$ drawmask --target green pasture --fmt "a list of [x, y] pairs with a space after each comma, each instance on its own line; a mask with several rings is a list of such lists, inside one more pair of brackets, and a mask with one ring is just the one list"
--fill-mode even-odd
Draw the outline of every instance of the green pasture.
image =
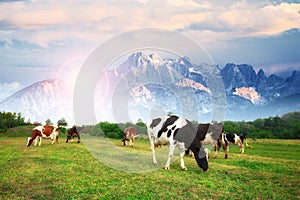
[[[171, 165], [171, 170], [159, 169], [164, 165], [167, 158], [167, 153], [158, 169], [150, 172], [131, 173], [113, 168], [109, 165], [114, 165], [115, 158], [108, 164], [104, 164], [98, 161], [97, 156], [91, 154], [90, 151], [109, 153], [109, 146], [112, 145], [122, 152], [126, 152], [130, 155], [149, 154], [150, 150], [148, 140], [136, 140], [135, 147], [123, 147], [121, 140], [110, 140], [108, 147], [97, 146], [97, 139], [92, 149], [87, 150], [85, 141], [92, 138], [82, 138], [83, 143], [65, 143], [65, 137], [61, 136], [58, 144], [50, 145], [50, 140], [43, 140], [41, 147], [26, 147], [26, 139], [30, 133], [27, 133], [26, 129], [15, 129], [10, 131], [8, 135], [0, 134], [0, 199], [284, 199], [300, 199], [300, 140], [255, 140], [248, 139], [248, 143], [254, 148], [246, 148], [244, 154], [240, 154], [238, 147], [230, 146], [229, 159], [225, 160], [223, 151], [221, 151], [216, 159], [209, 159], [209, 171], [205, 173], [201, 171], [192, 157], [185, 157], [185, 161], [188, 171], [182, 171], [180, 167], [180, 160], [175, 160]], [[142, 167], [143, 164], [132, 159], [129, 165]], [[146, 155], [144, 163], [152, 163]], [[113, 153], [118, 157], [118, 152]], [[178, 157], [178, 153], [174, 155]]]

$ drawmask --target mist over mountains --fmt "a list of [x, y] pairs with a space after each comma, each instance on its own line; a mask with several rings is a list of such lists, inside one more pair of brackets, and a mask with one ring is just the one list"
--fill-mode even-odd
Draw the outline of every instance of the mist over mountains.
[[[149, 54], [138, 52], [130, 55], [118, 68], [105, 71], [99, 83], [99, 90], [95, 96], [95, 105], [82, 105], [86, 106], [95, 106], [95, 110], [99, 120], [109, 120], [106, 116], [117, 115], [119, 113], [112, 113], [111, 110], [116, 110], [116, 105], [126, 107], [133, 121], [139, 119], [146, 120], [152, 116], [151, 111], [158, 115], [164, 115], [170, 112], [181, 115], [186, 113], [191, 115], [192, 120], [197, 120], [203, 122], [212, 121], [213, 109], [226, 112], [225, 120], [251, 120], [264, 117], [279, 115], [293, 111], [300, 110], [300, 71], [293, 71], [289, 77], [283, 78], [274, 74], [267, 76], [261, 68], [257, 73], [251, 65], [245, 64], [238, 65], [231, 63], [226, 64], [221, 70], [218, 66], [212, 66], [205, 64], [195, 65], [186, 57], [172, 59], [162, 58], [156, 54]], [[0, 111], [21, 112], [24, 117], [33, 121], [43, 122], [50, 118], [53, 122], [63, 117], [68, 120], [72, 121], [72, 89], [66, 87], [64, 81], [53, 79], [37, 82], [15, 93], [0, 103]], [[125, 84], [126, 101], [127, 105], [113, 104], [114, 98], [122, 99], [117, 94], [124, 90]], [[223, 82], [222, 86], [213, 85], [219, 80]], [[225, 104], [221, 106], [223, 97]]]

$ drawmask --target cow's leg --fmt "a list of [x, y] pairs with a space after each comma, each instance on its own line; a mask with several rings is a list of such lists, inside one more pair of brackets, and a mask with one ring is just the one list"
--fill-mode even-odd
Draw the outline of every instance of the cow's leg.
[[58, 134], [56, 137], [56, 143], [58, 143]]
[[133, 141], [133, 139], [130, 139], [129, 141], [129, 145], [133, 147], [134, 146]]
[[127, 145], [132, 146], [132, 142], [130, 138], [129, 140], [129, 144]]
[[228, 157], [228, 149], [229, 149], [228, 145], [224, 144], [222, 145], [225, 155], [225, 159], [229, 158]]
[[181, 168], [184, 170], [188, 170], [187, 169], [184, 162], [185, 148], [184, 146], [185, 145], [181, 146], [182, 145], [178, 146], [180, 153], [181, 164]]
[[38, 138], [40, 137], [36, 137], [36, 139], [34, 141], [34, 146], [36, 146], [38, 142]]
[[244, 144], [240, 144], [240, 153], [244, 153]]
[[41, 146], [42, 141], [42, 137], [40, 137], [38, 138], [39, 142], [39, 146]]
[[152, 159], [153, 165], [157, 166], [158, 165], [157, 162], [155, 154], [155, 146], [154, 139], [155, 141], [154, 137], [152, 137], [148, 140], [150, 140], [150, 148], [152, 152]]
[[77, 143], [80, 143], [80, 137], [79, 132], [77, 135], [78, 139]]
[[170, 141], [169, 152], [167, 161], [165, 167], [166, 170], [170, 169], [170, 165], [171, 159], [173, 156], [175, 148], [174, 142], [172, 141]]
[[213, 147], [215, 152], [213, 158], [216, 158], [220, 148], [219, 149], [218, 141], [214, 141]]
[[53, 134], [50, 139], [51, 139], [51, 144], [54, 144], [56, 138]]

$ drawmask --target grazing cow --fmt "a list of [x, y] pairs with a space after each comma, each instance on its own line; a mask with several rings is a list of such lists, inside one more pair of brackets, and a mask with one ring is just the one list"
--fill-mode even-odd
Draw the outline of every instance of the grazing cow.
[[76, 126], [74, 125], [73, 127], [68, 130], [67, 138], [66, 142], [67, 144], [70, 139], [72, 143], [74, 139], [74, 137], [75, 137], [79, 138], [78, 139], [77, 143], [80, 143], [80, 135], [78, 131]]
[[[34, 128], [32, 133], [30, 137], [28, 137], [27, 144], [28, 147], [33, 143], [34, 139], [35, 141], [35, 146], [38, 141], [40, 147], [41, 145], [42, 138], [50, 139], [52, 140], [51, 144], [54, 144], [55, 140], [58, 142], [58, 138], [60, 127], [56, 126], [47, 125], [43, 126], [38, 126]], [[37, 137], [37, 140], [35, 140], [36, 139]]]
[[194, 153], [196, 162], [200, 168], [204, 171], [208, 171], [208, 163], [205, 152], [200, 142], [200, 136], [195, 128], [191, 122], [185, 119], [181, 118], [177, 116], [167, 116], [165, 117], [157, 118], [149, 121], [147, 124], [148, 137], [149, 137], [152, 153], [152, 158], [153, 164], [157, 166], [157, 162], [155, 154], [155, 145], [164, 144], [169, 144], [169, 153], [167, 161], [164, 169], [170, 169], [170, 162], [174, 152], [175, 147], [179, 148], [180, 153], [181, 163], [181, 167], [183, 170], [187, 170], [186, 166], [185, 166], [183, 157], [184, 157], [185, 150], [190, 149]]
[[128, 127], [124, 130], [123, 135], [123, 139], [122, 139], [124, 146], [127, 146], [128, 144], [127, 142], [129, 141], [129, 146], [130, 144], [133, 148], [134, 144], [134, 140], [136, 136], [137, 132], [135, 127]]
[[[225, 159], [227, 159], [228, 158], [229, 144], [234, 144], [239, 146], [240, 148], [240, 153], [244, 153], [244, 143], [246, 135], [247, 134], [226, 134], [222, 133], [219, 138], [218, 141], [218, 145], [214, 148], [216, 148], [216, 151], [220, 151], [219, 150], [222, 145], [222, 147], [225, 153]], [[251, 145], [250, 148], [252, 148]]]
[[[221, 134], [224, 130], [223, 129], [223, 124], [221, 123], [209, 123], [207, 124], [202, 124], [194, 125], [194, 126], [197, 131], [197, 135], [201, 136], [200, 137], [200, 141], [202, 145], [212, 145], [212, 147], [216, 149], [216, 147], [218, 144], [218, 139]], [[186, 155], [188, 155], [190, 151], [188, 149], [186, 152]], [[215, 151], [214, 158], [217, 156], [217, 151]], [[207, 150], [206, 152], [210, 152], [207, 148]], [[210, 153], [206, 153], [208, 154]]]

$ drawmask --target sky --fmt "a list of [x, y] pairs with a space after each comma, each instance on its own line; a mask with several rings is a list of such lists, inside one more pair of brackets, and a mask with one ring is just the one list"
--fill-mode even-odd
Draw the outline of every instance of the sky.
[[78, 69], [91, 52], [102, 43], [119, 34], [129, 31], [145, 28], [159, 28], [178, 32], [190, 38], [202, 46], [212, 58], [214, 62], [222, 68], [228, 62], [238, 64], [246, 63], [251, 65], [257, 70], [261, 68], [269, 75], [273, 73], [282, 74], [287, 70], [300, 70], [300, 1], [284, 1], [254, 0], [250, 1], [216, 0], [207, 1], [193, 0], [104, 0], [100, 1], [86, 0], [67, 0], [63, 1], [53, 0], [0, 0], [0, 100], [16, 91], [37, 81], [56, 77], [68, 79], [75, 76]]

